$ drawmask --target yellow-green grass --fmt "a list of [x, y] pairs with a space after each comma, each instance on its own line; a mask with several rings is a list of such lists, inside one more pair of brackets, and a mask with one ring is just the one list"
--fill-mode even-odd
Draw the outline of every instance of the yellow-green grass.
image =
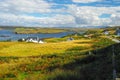
[[[47, 68], [56, 66], [60, 66], [68, 64], [74, 62], [74, 58], [79, 59], [87, 57], [86, 55], [82, 55], [76, 56], [78, 55], [74, 56], [67, 56], [69, 55], [65, 56], [63, 54], [61, 59], [61, 57], [49, 58], [34, 57], [36, 58], [32, 57], [27, 57], [15, 59], [10, 58], [10, 60], [8, 57], [8, 61], [2, 61], [4, 62], [0, 64], [0, 69], [1, 67], [0, 72], [0, 79], [3, 78], [8, 78], [10, 80], [11, 77], [8, 75], [13, 75], [17, 77], [18, 78], [20, 77], [18, 76], [22, 76], [21, 74], [22, 72], [22, 74], [26, 72], [28, 74], [26, 75], [30, 77], [29, 74], [35, 75], [35, 73], [41, 71], [45, 71]], [[25, 80], [27, 79], [14, 79], [17, 80]], [[41, 76], [41, 73], [38, 74]], [[14, 76], [13, 78], [15, 78]]]
[[17, 28], [16, 27], [15, 32], [19, 34], [24, 34], [37, 33], [57, 33], [64, 32], [68, 31], [64, 29], [50, 28]]
[[87, 42], [85, 41], [90, 42], [88, 41], [82, 36], [72, 35], [67, 35], [69, 36], [65, 36], [61, 38], [47, 38], [43, 40], [46, 42], [58, 42], [69, 41], [67, 40], [71, 37], [75, 40], [79, 40], [81, 42], [83, 39], [83, 42]]
[[[70, 65], [77, 65], [76, 60], [79, 62], [80, 61], [83, 59], [83, 62], [88, 57], [90, 56], [83, 52], [84, 51], [89, 50], [93, 48], [93, 46], [95, 43], [99, 45], [102, 45], [97, 42], [101, 42], [101, 38], [100, 40], [94, 39], [79, 39], [81, 40], [66, 41], [54, 43], [52, 41], [52, 43], [50, 42], [42, 44], [33, 43], [19, 42], [0, 42], [0, 79], [3, 80], [5, 80], [2, 78], [5, 78], [9, 80], [11, 79], [14, 80], [35, 80], [42, 76], [43, 73], [46, 77], [47, 74], [51, 74], [49, 72], [49, 69], [51, 72], [51, 69], [58, 69], [66, 66], [66, 68]], [[34, 78], [26, 79], [29, 77], [33, 76], [32, 77]], [[39, 76], [35, 78], [35, 75], [39, 75]], [[102, 40], [102, 44], [103, 42], [105, 40]], [[78, 52], [73, 52], [75, 51], [80, 51]], [[104, 44], [106, 45], [105, 42]], [[79, 64], [80, 65], [83, 63]], [[43, 78], [42, 80], [44, 80]], [[10, 56], [12, 57], [9, 57]], [[30, 56], [32, 57], [29, 57]], [[86, 61], [85, 62], [86, 64]]]
[[[52, 63], [53, 62], [58, 60], [59, 61], [59, 57], [58, 59], [50, 58], [50, 59], [48, 58], [44, 59], [40, 57], [36, 57], [34, 58], [33, 56], [47, 55], [56, 54], [60, 55], [60, 54], [64, 53], [69, 49], [76, 47], [83, 47], [84, 49], [79, 51], [83, 51], [87, 49], [90, 49], [92, 45], [92, 40], [82, 39], [80, 40], [68, 41], [56, 43], [50, 43], [40, 44], [34, 43], [18, 42], [0, 42], [0, 55], [1, 59], [3, 57], [7, 59], [0, 60], [0, 69], [1, 67], [0, 74], [0, 78], [4, 76], [5, 75], [9, 75], [13, 74], [18, 77], [20, 74], [20, 72], [18, 72], [18, 71], [20, 67], [20, 71], [23, 71], [23, 72], [29, 69], [30, 68], [33, 69], [34, 69], [34, 66], [33, 68], [29, 66], [28, 66], [29, 68], [25, 68], [27, 67], [23, 65], [31, 65], [35, 66], [35, 71], [36, 70], [41, 70], [53, 65]], [[69, 56], [67, 60], [66, 58], [63, 63], [63, 61], [59, 62], [56, 62], [56, 64], [53, 64], [55, 65], [60, 64], [58, 65], [66, 64], [73, 60], [71, 55], [71, 59]], [[18, 57], [20, 58], [16, 59], [9, 58], [10, 56], [13, 57]], [[40, 66], [38, 62], [41, 62], [41, 64]], [[28, 57], [28, 56], [32, 56], [33, 57]], [[81, 55], [81, 57], [85, 57], [83, 56]], [[22, 80], [21, 78], [20, 80]], [[6, 77], [7, 79], [7, 76]]]
[[18, 42], [0, 42], [0, 56], [13, 56], [22, 57], [31, 56], [35, 56], [47, 54], [56, 54], [63, 53], [67, 50], [74, 47], [83, 47], [84, 49], [85, 50], [89, 48], [91, 48], [92, 45], [91, 40], [75, 40], [73, 41], [68, 41], [56, 43], [48, 43], [40, 44], [34, 43]]
[[53, 42], [51, 43], [58, 42], [67, 41], [67, 37], [63, 38], [48, 38], [43, 40], [46, 42]]

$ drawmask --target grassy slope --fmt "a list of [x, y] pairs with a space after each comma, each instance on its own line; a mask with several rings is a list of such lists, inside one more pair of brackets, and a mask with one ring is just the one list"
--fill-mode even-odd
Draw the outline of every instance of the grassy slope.
[[84, 49], [82, 50], [90, 49], [92, 45], [91, 43], [87, 43], [93, 41], [91, 40], [76, 40], [74, 41], [67, 41], [56, 43], [52, 43], [38, 44], [32, 43], [16, 42], [0, 42], [1, 46], [0, 44], [0, 56], [16, 56], [20, 57], [27, 56], [35, 56], [47, 54], [51, 54], [58, 53], [56, 54], [60, 53], [63, 53], [68, 49], [75, 47], [81, 47]]
[[[92, 71], [90, 70], [94, 69], [93, 66], [96, 66], [95, 70], [96, 69], [98, 65], [100, 67], [99, 65], [95, 64], [94, 61], [98, 61], [96, 62], [101, 65], [102, 63], [101, 64], [97, 58], [100, 57], [101, 59], [101, 56], [97, 55], [88, 55], [88, 52], [84, 51], [84, 50], [88, 49], [99, 48], [107, 46], [113, 43], [109, 40], [104, 38], [100, 39], [83, 40], [77, 40], [69, 42], [50, 43], [42, 44], [25, 43], [11, 42], [1, 42], [0, 51], [0, 56], [1, 54], [0, 61], [0, 69], [1, 67], [0, 74], [0, 79], [4, 79], [22, 80], [38, 80], [36, 79], [45, 80], [88, 80], [89, 77], [89, 80], [103, 80], [103, 78], [97, 79], [90, 78], [96, 74], [92, 74]], [[60, 53], [60, 52], [63, 54], [58, 54], [57, 51]], [[93, 50], [92, 53], [95, 53]], [[44, 51], [44, 52], [42, 51], [43, 49]], [[102, 70], [100, 69], [98, 69], [98, 70]], [[30, 56], [33, 55], [35, 56]], [[6, 57], [1, 57], [4, 56]], [[42, 56], [41, 54], [42, 52]], [[87, 73], [88, 71], [88, 75]], [[50, 52], [52, 53], [49, 53]], [[98, 76], [99, 78], [99, 75]], [[88, 77], [85, 77], [86, 76]]]
[[24, 34], [37, 33], [57, 33], [64, 32], [68, 31], [64, 29], [50, 28], [17, 28], [16, 27], [15, 32], [19, 34]]
[[[81, 39], [81, 37], [71, 36], [75, 39], [77, 39], [78, 40], [68, 42], [64, 42], [67, 38], [68, 37], [60, 38], [56, 38], [46, 39], [45, 41], [49, 43], [43, 44], [26, 43], [22, 42], [0, 42], [0, 68], [0, 79], [3, 80], [3, 79], [8, 80], [12, 79], [13, 80], [112, 80], [112, 61], [111, 57], [112, 51], [110, 44], [111, 45], [115, 43], [108, 39], [107, 40], [104, 36], [102, 37], [98, 37], [99, 34], [100, 36], [103, 29], [101, 29], [98, 31], [97, 29], [93, 30], [94, 29], [87, 31], [86, 34], [95, 34], [95, 38], [91, 39]], [[119, 44], [114, 45], [116, 46], [115, 53], [118, 53], [116, 57], [116, 62], [117, 67], [116, 68], [118, 73], [117, 74], [119, 77], [120, 75], [120, 68], [119, 70], [120, 64], [120, 58], [119, 60], [120, 54], [120, 48]], [[90, 52], [89, 52], [91, 49], [91, 54], [89, 55]]]

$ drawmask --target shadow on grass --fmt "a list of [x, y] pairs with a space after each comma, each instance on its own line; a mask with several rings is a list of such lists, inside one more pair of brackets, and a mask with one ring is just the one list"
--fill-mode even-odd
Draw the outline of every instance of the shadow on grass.
[[[89, 52], [79, 53], [81, 52], [72, 52], [72, 50], [75, 51], [81, 49], [81, 47], [79, 48], [71, 48], [71, 50], [69, 49], [67, 53], [67, 50], [65, 54], [58, 54], [46, 55], [35, 57], [27, 57], [30, 58], [35, 59], [37, 58], [39, 60], [31, 64], [23, 64], [17, 67], [18, 72], [24, 73], [24, 72], [28, 73], [28, 74], [25, 80], [27, 80], [27, 77], [31, 76], [29, 74], [30, 71], [32, 77], [31, 79], [48, 80], [112, 80], [112, 72], [113, 68], [112, 63], [112, 46], [108, 46], [108, 47], [102, 49], [92, 50], [91, 53], [93, 54], [89, 54]], [[117, 74], [119, 77], [120, 69], [120, 44], [114, 44], [115, 48], [115, 50], [116, 58], [115, 56], [116, 62], [116, 66]], [[39, 74], [33, 74], [32, 76], [32, 73], [36, 72], [40, 72], [40, 70], [43, 75], [44, 73], [44, 76], [42, 76], [38, 73]], [[10, 73], [11, 74], [6, 74], [6, 77], [15, 77], [14, 75]], [[5, 60], [8, 58], [0, 58], [0, 60]], [[23, 70], [18, 70], [21, 69]], [[35, 76], [38, 75], [37, 77]], [[17, 59], [16, 57], [15, 59]], [[30, 80], [30, 78], [28, 79]]]
[[[81, 58], [74, 59], [76, 60], [72, 63], [67, 64], [63, 66], [63, 70], [65, 71], [62, 71], [62, 73], [57, 72], [56, 74], [56, 71], [52, 72], [52, 76], [51, 74], [52, 77], [51, 77], [46, 80], [112, 80], [112, 74], [113, 76], [112, 71], [113, 71], [112, 58], [112, 46], [108, 46], [108, 47], [101, 49], [93, 51], [95, 50], [92, 51], [93, 54], [86, 57], [87, 58], [79, 59]], [[116, 62], [117, 76], [119, 76], [120, 72], [120, 67], [119, 69], [120, 65], [120, 54], [116, 54]], [[120, 53], [120, 44], [114, 44], [115, 47], [116, 45], [115, 49], [115, 53]], [[70, 74], [66, 73], [68, 72], [71, 71], [71, 73]]]

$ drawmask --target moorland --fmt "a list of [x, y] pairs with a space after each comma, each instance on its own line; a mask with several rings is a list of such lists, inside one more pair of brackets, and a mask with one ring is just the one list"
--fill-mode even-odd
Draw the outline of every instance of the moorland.
[[[120, 44], [115, 42], [108, 38], [106, 37], [109, 36], [115, 38], [117, 37], [113, 37], [115, 34], [115, 28], [104, 28], [100, 29], [85, 29], [85, 33], [80, 35], [78, 30], [75, 34], [71, 34], [60, 38], [48, 38], [43, 40], [47, 43], [42, 44], [34, 43], [30, 43], [18, 41], [1, 41], [0, 44], [0, 80], [112, 80], [113, 75], [112, 54], [113, 53], [112, 46], [115, 46], [114, 53], [115, 51], [115, 58], [117, 74], [117, 77], [120, 77], [120, 68], [119, 70], [120, 64]], [[106, 29], [109, 30], [110, 34], [106, 35], [102, 32]], [[74, 40], [68, 41], [67, 39], [70, 37], [74, 38]], [[43, 30], [42, 30], [42, 31], [46, 32]], [[52, 28], [50, 31], [51, 32]], [[55, 31], [58, 32], [60, 31]]]

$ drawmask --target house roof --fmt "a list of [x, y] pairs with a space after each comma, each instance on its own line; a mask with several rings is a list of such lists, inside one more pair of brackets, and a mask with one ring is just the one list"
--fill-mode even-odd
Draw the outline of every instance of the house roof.
[[75, 39], [71, 37], [69, 38], [67, 39], [69, 40], [73, 40]]
[[26, 40], [31, 39], [40, 41], [42, 40], [44, 40], [38, 37], [27, 37]]
[[40, 39], [37, 37], [28, 37], [25, 39]]

